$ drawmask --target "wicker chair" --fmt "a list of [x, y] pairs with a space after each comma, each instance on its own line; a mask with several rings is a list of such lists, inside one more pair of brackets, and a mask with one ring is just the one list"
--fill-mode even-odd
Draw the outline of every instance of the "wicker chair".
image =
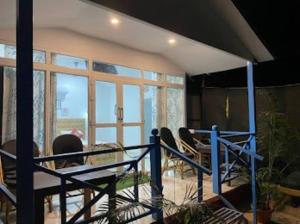
[[[2, 174], [3, 184], [5, 184], [10, 191], [15, 194], [16, 192], [16, 184], [17, 186], [16, 179], [16, 163], [8, 159], [1, 157], [1, 168]], [[2, 145], [2, 149], [7, 152], [11, 154], [16, 155], [16, 140], [11, 140], [7, 142], [6, 142]], [[12, 207], [12, 204], [7, 200], [5, 200], [6, 206], [6, 212], [5, 210], [6, 215], [5, 220], [6, 218], [6, 223], [8, 223], [8, 216], [10, 211]], [[34, 153], [34, 157], [39, 157], [40, 153], [38, 147], [36, 143], [34, 143], [33, 146]], [[50, 213], [52, 210], [52, 198], [47, 196], [46, 201], [48, 204]]]
[[191, 151], [196, 154], [196, 158], [200, 163], [200, 164], [208, 168], [210, 168], [211, 164], [211, 146], [209, 145], [207, 145], [196, 139], [195, 139], [187, 128], [181, 127], [178, 131], [178, 132], [180, 138], [180, 142], [182, 146], [185, 151]]
[[[180, 159], [170, 153], [169, 151], [165, 150], [164, 151], [164, 163], [162, 171], [162, 174], [167, 170], [173, 167], [175, 167], [175, 171], [177, 169], [179, 169], [182, 180], [183, 178], [183, 174], [188, 171], [191, 170], [192, 170], [195, 175], [195, 170], [192, 166], [191, 169], [185, 170], [184, 171], [184, 167], [185, 163]], [[164, 127], [160, 129], [161, 143], [170, 147], [178, 151], [179, 151], [179, 149], [176, 143], [176, 141], [172, 133], [168, 128]], [[191, 159], [193, 159], [195, 158], [195, 154], [191, 152], [183, 152], [184, 155]], [[173, 166], [170, 166], [170, 163], [173, 163]]]

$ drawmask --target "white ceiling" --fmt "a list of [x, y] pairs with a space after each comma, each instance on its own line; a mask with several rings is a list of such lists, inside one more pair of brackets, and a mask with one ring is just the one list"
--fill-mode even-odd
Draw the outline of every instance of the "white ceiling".
[[[157, 53], [169, 59], [191, 75], [221, 71], [246, 66], [246, 60], [240, 57], [181, 36], [153, 25], [138, 20], [108, 9], [90, 4], [85, 1], [75, 0], [34, 0], [34, 27], [45, 27], [52, 28], [56, 27], [69, 29], [86, 35], [114, 42], [129, 47], [152, 53]], [[10, 28], [14, 26], [15, 22], [15, 0], [0, 0], [0, 28]], [[117, 17], [120, 21], [119, 27], [113, 27], [110, 22], [111, 17]], [[169, 38], [175, 38], [177, 42], [174, 46], [170, 46], [167, 42]]]

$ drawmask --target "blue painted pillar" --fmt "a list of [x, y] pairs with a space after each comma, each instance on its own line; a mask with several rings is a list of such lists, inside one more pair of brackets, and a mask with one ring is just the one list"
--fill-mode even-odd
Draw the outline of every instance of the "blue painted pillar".
[[[249, 131], [252, 137], [250, 141], [250, 150], [255, 153], [256, 153], [256, 116], [255, 95], [254, 81], [253, 72], [253, 65], [250, 61], [247, 64], [247, 77], [248, 93], [248, 97], [249, 119]], [[256, 160], [252, 155], [251, 158], [251, 176], [252, 194], [252, 198], [253, 220], [253, 224], [257, 224], [257, 215], [256, 211], [257, 207], [256, 182]]]
[[163, 197], [162, 193], [163, 189], [162, 182], [162, 177], [161, 168], [162, 170], [161, 161], [161, 155], [160, 138], [158, 135], [158, 130], [153, 128], [152, 132], [152, 136], [150, 136], [150, 143], [154, 144], [150, 152], [151, 174], [151, 195], [154, 200], [152, 201], [152, 205], [155, 210], [152, 216], [159, 223], [163, 223], [163, 212], [161, 207], [160, 209], [160, 204], [159, 199]]
[[17, 199], [17, 224], [29, 224], [34, 223], [34, 201], [33, 178], [34, 163], [33, 158], [33, 56], [32, 58], [33, 50], [33, 0], [17, 0], [16, 5], [17, 27], [16, 34], [17, 32], [16, 41], [17, 47], [16, 70], [17, 75], [16, 84], [17, 99], [16, 128], [16, 148], [17, 162], [16, 160], [17, 182], [17, 189], [16, 193]]
[[212, 174], [213, 192], [218, 195], [222, 193], [221, 184], [221, 180], [220, 161], [220, 144], [218, 140], [219, 134], [218, 126], [216, 125], [215, 124], [212, 128], [211, 137], [211, 148], [212, 154], [211, 152]]

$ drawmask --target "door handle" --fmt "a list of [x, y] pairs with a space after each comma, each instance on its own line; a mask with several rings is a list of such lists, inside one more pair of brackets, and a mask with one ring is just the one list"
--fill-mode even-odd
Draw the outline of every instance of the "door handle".
[[123, 108], [120, 108], [120, 121], [123, 121], [124, 117], [124, 112]]
[[115, 115], [116, 116], [118, 121], [121, 121], [121, 108], [116, 105], [115, 106], [115, 111], [114, 109]]

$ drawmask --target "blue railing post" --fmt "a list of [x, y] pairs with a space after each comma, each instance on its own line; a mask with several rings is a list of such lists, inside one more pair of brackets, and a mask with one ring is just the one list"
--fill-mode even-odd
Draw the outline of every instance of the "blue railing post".
[[153, 200], [152, 202], [152, 206], [153, 206], [155, 210], [152, 215], [154, 219], [155, 219], [159, 222], [162, 222], [163, 218], [163, 212], [160, 203], [160, 199], [162, 199], [162, 194], [163, 188], [162, 183], [161, 162], [161, 155], [160, 138], [158, 135], [158, 130], [153, 128], [152, 132], [152, 136], [150, 136], [150, 143], [154, 144], [150, 152], [151, 175], [151, 195]]
[[221, 185], [221, 181], [220, 162], [220, 144], [218, 140], [218, 138], [220, 134], [217, 125], [215, 125], [212, 127], [211, 138], [211, 151], [212, 151], [211, 155], [212, 171], [213, 191], [214, 193], [219, 195], [220, 194], [222, 193]]
[[[255, 94], [254, 82], [253, 71], [253, 65], [251, 62], [247, 62], [247, 77], [248, 93], [248, 97], [249, 119], [249, 131], [251, 135], [250, 146], [250, 151], [254, 153], [256, 153], [256, 136], [255, 138], [256, 132], [256, 115]], [[257, 213], [256, 208], [257, 210], [256, 179], [256, 160], [252, 155], [251, 158], [251, 171], [252, 193], [252, 198], [253, 220], [253, 224], [257, 224]]]

